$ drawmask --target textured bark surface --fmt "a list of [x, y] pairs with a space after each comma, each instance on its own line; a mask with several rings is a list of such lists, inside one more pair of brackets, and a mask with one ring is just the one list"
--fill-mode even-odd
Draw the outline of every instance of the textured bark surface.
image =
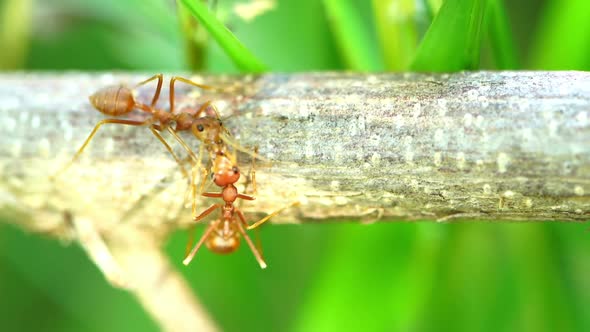
[[[298, 199], [303, 203], [276, 218], [274, 222], [315, 222], [330, 218], [345, 220], [453, 220], [459, 218], [471, 220], [590, 220], [590, 74], [579, 72], [479, 72], [447, 75], [405, 74], [275, 74], [256, 77], [194, 77], [199, 81], [224, 87], [225, 93], [205, 94], [192, 88], [180, 87], [178, 95], [179, 105], [194, 106], [212, 98], [226, 119], [225, 124], [244, 146], [260, 146], [260, 153], [274, 162], [257, 164], [258, 200], [244, 205], [245, 211], [263, 213]], [[136, 83], [149, 75], [105, 74], [11, 74], [0, 76], [0, 125], [4, 134], [0, 144], [1, 187], [5, 203], [33, 215], [32, 222], [48, 224], [66, 210], [73, 214], [109, 220], [108, 224], [133, 221], [161, 229], [168, 229], [190, 221], [189, 210], [182, 208], [186, 184], [173, 160], [146, 128], [106, 125], [92, 142], [83, 158], [52, 184], [47, 178], [67, 162], [102, 115], [92, 109], [86, 97], [104, 85], [122, 82]], [[153, 85], [140, 88], [140, 99], [149, 100]], [[190, 136], [184, 136], [196, 150], [198, 145]], [[161, 97], [161, 107], [167, 107], [166, 93]], [[241, 160], [248, 166], [249, 157], [241, 154]]]

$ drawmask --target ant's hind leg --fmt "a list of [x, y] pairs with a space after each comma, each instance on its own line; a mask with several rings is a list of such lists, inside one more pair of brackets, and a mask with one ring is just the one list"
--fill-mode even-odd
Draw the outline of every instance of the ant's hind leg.
[[219, 219], [212, 223], [211, 223], [198, 242], [188, 254], [184, 259], [183, 262], [184, 265], [188, 265], [192, 260], [197, 252], [204, 242], [211, 234], [215, 229], [217, 226], [221, 221], [221, 219]]
[[188, 145], [177, 133], [174, 129], [170, 127], [165, 127], [168, 131], [183, 148], [189, 155], [193, 161], [195, 163], [199, 162], [198, 161], [197, 157], [192, 150]]
[[[261, 243], [260, 236], [260, 229], [256, 228], [255, 231], [256, 249], [260, 252], [260, 256], [264, 259], [264, 255]], [[248, 224], [245, 219], [245, 217], [242, 212], [242, 211], [238, 209], [237, 212], [240, 221], [245, 228], [248, 228]]]
[[264, 223], [273, 217], [277, 215], [288, 208], [299, 205], [300, 204], [299, 200], [291, 203], [271, 213], [265, 217], [249, 226], [246, 228], [249, 230], [256, 228]]
[[175, 83], [177, 80], [190, 85], [206, 90], [217, 90], [216, 88], [206, 85], [200, 84], [188, 79], [182, 77], [176, 76], [175, 76], [170, 79], [169, 97], [170, 99], [170, 113], [174, 113], [175, 87], [174, 88]]
[[[256, 195], [257, 193], [257, 188], [255, 172], [255, 163], [256, 157], [252, 158], [252, 163], [250, 168], [249, 173], [244, 184], [243, 193], [248, 194]], [[258, 147], [254, 147], [254, 154], [257, 154], [258, 150]], [[249, 193], [248, 188], [251, 183], [252, 185], [252, 189]]]
[[159, 97], [161, 90], [163, 82], [163, 74], [160, 73], [153, 76], [135, 85], [138, 87], [142, 85], [144, 85], [156, 79], [158, 79], [157, 87], [153, 97], [152, 100], [151, 104], [150, 104], [152, 108], [154, 107]]
[[202, 170], [201, 162], [204, 149], [202, 144], [201, 146], [200, 144], [199, 149], [198, 161], [197, 164], [193, 166], [192, 173], [192, 177], [190, 185], [191, 192], [192, 210], [192, 215], [194, 219], [197, 215], [197, 203], [196, 205], [197, 197], [203, 193], [205, 183], [207, 179], [208, 171], [205, 167], [204, 172], [198, 191], [197, 190], [197, 185], [196, 181], [197, 177], [197, 171]]
[[[241, 223], [236, 223], [237, 226], [239, 231], [247, 243], [253, 253], [261, 268], [264, 269], [268, 266], [267, 265], [261, 253], [254, 244], [244, 229], [244, 228]], [[243, 223], [245, 223], [245, 219], [242, 212], [238, 210], [237, 211], [238, 215], [242, 222]]]
[[226, 134], [221, 134], [223, 135], [220, 135], [222, 140], [228, 145], [235, 149], [235, 150], [240, 151], [249, 155], [253, 158], [255, 158], [261, 161], [269, 163], [272, 161], [268, 159], [259, 155], [257, 150], [254, 152], [242, 146], [231, 138], [231, 137]]
[[182, 162], [176, 155], [173, 150], [170, 146], [165, 140], [158, 132], [158, 131], [162, 131], [160, 127], [156, 125], [153, 125], [149, 127], [151, 131], [154, 135], [165, 147], [175, 160], [179, 167], [184, 177], [190, 179], [189, 175], [185, 168], [182, 164]]
[[150, 125], [152, 120], [150, 119], [143, 121], [136, 121], [120, 119], [104, 119], [97, 123], [87, 138], [71, 160], [60, 170], [51, 178], [55, 178], [68, 169], [79, 157], [83, 152], [102, 125], [107, 124], [118, 124], [134, 126], [141, 126]]

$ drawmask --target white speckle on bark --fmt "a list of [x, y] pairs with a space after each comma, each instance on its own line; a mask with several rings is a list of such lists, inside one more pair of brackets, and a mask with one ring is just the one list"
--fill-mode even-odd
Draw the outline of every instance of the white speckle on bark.
[[19, 122], [24, 125], [27, 124], [29, 116], [29, 113], [25, 111], [21, 111], [19, 115]]
[[42, 158], [49, 158], [51, 149], [49, 140], [46, 138], [42, 138], [41, 140], [40, 138], [38, 145], [38, 149], [39, 153]]
[[31, 129], [38, 129], [40, 127], [40, 123], [41, 121], [39, 116], [36, 115], [32, 117], [31, 122]]
[[421, 104], [419, 103], [415, 103], [413, 107], [413, 111], [412, 112], [414, 117], [418, 117], [420, 116], [422, 111], [421, 108]]
[[406, 163], [411, 164], [413, 163], [414, 156], [414, 152], [410, 149], [412, 148], [407, 148], [404, 155]]
[[447, 100], [443, 99], [439, 99], [438, 102], [438, 114], [440, 117], [444, 117], [446, 115], [447, 111]]
[[375, 167], [379, 166], [381, 159], [381, 155], [377, 153], [374, 153], [371, 157], [371, 162], [374, 167]]
[[486, 195], [490, 195], [492, 194], [492, 190], [490, 185], [488, 184], [484, 184], [483, 187], [483, 193]]
[[506, 191], [501, 195], [505, 198], [512, 198], [516, 195], [515, 194], [513, 191], [509, 190], [508, 190]]
[[8, 133], [11, 133], [15, 131], [16, 127], [16, 120], [11, 117], [4, 117], [4, 126]]
[[442, 164], [442, 153], [440, 152], [435, 152], [434, 155], [433, 159], [434, 165], [438, 167], [439, 166]]
[[106, 157], [109, 157], [112, 153], [114, 150], [114, 141], [112, 137], [108, 137], [105, 141], [104, 146], [104, 152]]
[[559, 123], [555, 120], [551, 120], [548, 125], [549, 133], [549, 135], [553, 137], [557, 136], [558, 126], [559, 128]]
[[440, 146], [446, 146], [446, 142], [444, 139], [444, 132], [442, 129], [438, 129], [435, 131], [434, 138], [435, 144], [436, 144]]
[[340, 182], [338, 180], [334, 180], [330, 182], [330, 188], [331, 190], [336, 192], [340, 190]]
[[464, 121], [465, 127], [471, 127], [473, 122], [473, 115], [472, 117], [471, 113], [468, 113], [464, 115]]
[[580, 111], [576, 116], [576, 120], [577, 120], [579, 125], [581, 126], [585, 126], [588, 125], [588, 117], [587, 112], [583, 111]]
[[475, 125], [480, 128], [481, 128], [484, 123], [484, 117], [482, 115], [478, 115], [475, 120]]
[[510, 162], [510, 158], [506, 153], [502, 152], [498, 154], [497, 161], [498, 172], [501, 173], [505, 173]]
[[21, 155], [22, 148], [22, 144], [20, 141], [16, 141], [11, 145], [10, 152], [12, 157], [15, 158], [19, 158]]
[[457, 161], [457, 165], [458, 169], [463, 170], [465, 167], [466, 161], [464, 152], [459, 152], [456, 159]]
[[574, 187], [574, 193], [579, 196], [583, 196], [585, 192], [583, 188], [581, 188], [583, 187], [578, 185]]
[[349, 203], [349, 199], [343, 196], [336, 196], [334, 199], [334, 203], [337, 205], [343, 206], [348, 204]]

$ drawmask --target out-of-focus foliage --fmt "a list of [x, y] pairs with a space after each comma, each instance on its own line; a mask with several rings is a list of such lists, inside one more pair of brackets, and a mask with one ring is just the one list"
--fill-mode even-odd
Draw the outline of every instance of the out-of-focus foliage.
[[[581, 224], [485, 224], [379, 223], [370, 225], [340, 224], [263, 226], [261, 234], [269, 269], [260, 271], [247, 247], [230, 256], [216, 256], [203, 249], [189, 268], [180, 264], [187, 235], [180, 231], [171, 237], [165, 249], [219, 324], [227, 331], [356, 331], [361, 329], [375, 331], [409, 330], [422, 331], [581, 331], [590, 330], [590, 258], [590, 235]], [[451, 71], [475, 67], [481, 51], [483, 69], [590, 69], [588, 29], [590, 2], [581, 0], [510, 1], [442, 0], [341, 0], [218, 0], [212, 13], [271, 71], [335, 70], [408, 70], [413, 62], [417, 69]], [[1, 0], [0, 5], [0, 68], [109, 70], [118, 69], [154, 72], [192, 69], [223, 73], [240, 71], [212, 38], [205, 38], [202, 27], [178, 23], [179, 8], [170, 0], [75, 0], [31, 1]], [[3, 225], [0, 229], [0, 327], [4, 331], [155, 331], [158, 327], [129, 294], [110, 287], [77, 245], [66, 247], [56, 241], [31, 235]], [[469, 32], [470, 23], [483, 26], [477, 34]], [[471, 8], [474, 15], [464, 19]]]

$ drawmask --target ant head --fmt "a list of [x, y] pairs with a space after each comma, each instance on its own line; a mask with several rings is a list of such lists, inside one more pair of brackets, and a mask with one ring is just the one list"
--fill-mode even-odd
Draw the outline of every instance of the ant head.
[[217, 186], [224, 187], [230, 184], [234, 184], [239, 180], [240, 176], [239, 170], [237, 166], [230, 167], [223, 167], [213, 174], [213, 181]]
[[206, 244], [207, 248], [213, 252], [219, 254], [228, 254], [234, 252], [238, 248], [240, 244], [240, 240], [237, 233], [235, 233], [231, 236], [226, 238], [219, 234], [214, 233], [207, 239]]
[[193, 133], [199, 140], [207, 142], [215, 142], [218, 138], [222, 127], [219, 120], [215, 118], [207, 117], [192, 119]]

